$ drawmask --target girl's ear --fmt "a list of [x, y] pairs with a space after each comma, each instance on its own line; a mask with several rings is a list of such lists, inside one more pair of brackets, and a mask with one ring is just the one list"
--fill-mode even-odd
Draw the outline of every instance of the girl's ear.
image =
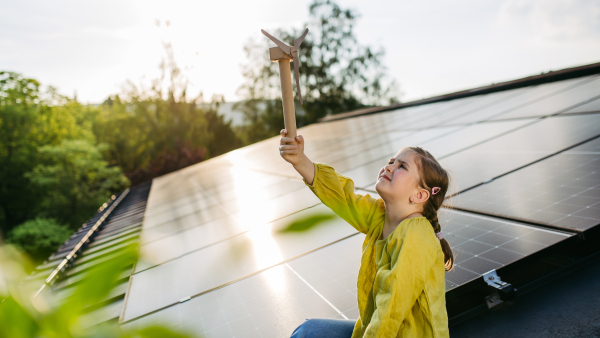
[[414, 195], [413, 200], [415, 204], [422, 203], [426, 202], [429, 198], [430, 197], [430, 193], [428, 190], [424, 189], [421, 189]]

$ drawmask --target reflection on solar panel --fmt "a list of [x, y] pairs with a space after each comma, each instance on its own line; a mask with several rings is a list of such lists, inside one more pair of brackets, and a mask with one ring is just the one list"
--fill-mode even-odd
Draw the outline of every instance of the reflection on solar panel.
[[454, 203], [456, 207], [507, 217], [535, 222], [578, 231], [584, 231], [600, 224], [600, 139], [593, 140], [549, 158], [466, 192], [454, 198]]
[[[320, 213], [331, 213], [305, 186], [298, 174], [278, 155], [279, 136], [153, 180], [141, 237], [141, 257], [133, 274], [122, 320], [127, 325], [135, 326], [156, 320], [213, 337], [287, 336], [306, 318], [357, 318], [356, 281], [363, 237], [338, 217], [326, 224], [298, 234], [278, 232], [293, 220]], [[313, 161], [327, 163], [354, 180], [356, 187], [365, 188], [372, 196], [377, 172], [401, 147], [416, 145], [423, 146], [435, 155], [450, 172], [456, 183], [452, 191], [463, 191], [500, 176], [496, 181], [473, 189], [456, 198], [457, 207], [462, 208], [470, 195], [480, 214], [445, 210], [441, 215], [443, 230], [456, 255], [456, 268], [445, 276], [447, 291], [458, 290], [491, 270], [515, 266], [534, 253], [544, 252], [572, 237], [572, 233], [545, 228], [528, 225], [511, 219], [536, 220], [519, 216], [530, 204], [501, 203], [502, 198], [487, 199], [485, 188], [503, 184], [504, 193], [523, 194], [519, 189], [502, 181], [527, 179], [532, 184], [547, 186], [547, 177], [565, 176], [562, 155], [582, 165], [568, 173], [589, 184], [598, 150], [587, 143], [568, 151], [564, 150], [600, 135], [600, 114], [572, 114], [593, 103], [600, 78], [586, 77], [412, 107], [309, 126], [299, 130], [306, 140], [305, 151]], [[519, 174], [536, 168], [554, 175], [540, 178], [537, 171], [523, 179]], [[540, 119], [538, 115], [551, 115], [565, 111], [562, 115]], [[484, 216], [480, 213], [503, 215], [504, 219]], [[571, 229], [578, 226], [569, 219], [564, 219]], [[484, 196], [474, 195], [481, 190]]]

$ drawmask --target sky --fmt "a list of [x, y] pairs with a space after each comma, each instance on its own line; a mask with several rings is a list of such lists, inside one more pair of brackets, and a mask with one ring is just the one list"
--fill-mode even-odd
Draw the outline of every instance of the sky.
[[[158, 66], [164, 56], [162, 41], [172, 42], [175, 58], [190, 81], [189, 93], [193, 96], [202, 91], [208, 99], [214, 94], [224, 95], [226, 101], [237, 101], [236, 89], [244, 82], [241, 65], [248, 62], [242, 46], [250, 39], [267, 39], [259, 31], [280, 28], [302, 28], [309, 18], [308, 7], [310, 0], [284, 1], [271, 0], [169, 1], [146, 1], [124, 0], [84, 1], [0, 0], [0, 70], [17, 72], [58, 88], [59, 92], [70, 97], [76, 93], [79, 101], [86, 103], [100, 103], [110, 95], [119, 93], [127, 81], [146, 84], [160, 74]], [[360, 15], [355, 28], [359, 44], [386, 50], [383, 60], [390, 77], [396, 79], [405, 102], [570, 67], [600, 62], [600, 0], [506, 0], [502, 1], [460, 0], [337, 0], [341, 8], [351, 8]]]

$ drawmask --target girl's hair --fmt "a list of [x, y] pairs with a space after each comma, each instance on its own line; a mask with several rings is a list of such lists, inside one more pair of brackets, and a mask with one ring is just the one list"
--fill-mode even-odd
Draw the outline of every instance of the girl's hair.
[[[440, 187], [440, 191], [434, 195], [430, 193], [430, 198], [425, 202], [422, 213], [424, 217], [428, 219], [436, 233], [441, 231], [441, 227], [438, 220], [438, 210], [441, 206], [443, 202], [449, 186], [449, 174], [437, 161], [428, 151], [420, 147], [407, 147], [418, 155], [415, 162], [419, 168], [420, 174], [420, 186], [425, 189], [431, 192], [433, 187]], [[452, 269], [454, 265], [454, 256], [449, 244], [443, 237], [440, 242], [444, 256], [445, 266], [445, 270], [448, 271]]]

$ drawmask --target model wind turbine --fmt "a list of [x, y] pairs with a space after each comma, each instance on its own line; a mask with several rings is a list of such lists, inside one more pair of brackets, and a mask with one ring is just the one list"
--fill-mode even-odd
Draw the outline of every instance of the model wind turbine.
[[281, 84], [284, 115], [284, 122], [287, 133], [287, 137], [295, 138], [297, 136], [296, 127], [294, 101], [291, 78], [291, 73], [289, 63], [291, 59], [294, 63], [294, 74], [299, 100], [303, 104], [299, 82], [299, 65], [298, 50], [301, 44], [308, 32], [308, 29], [305, 30], [301, 37], [295, 40], [293, 46], [289, 46], [270, 35], [265, 31], [261, 29], [262, 33], [275, 43], [278, 47], [269, 48], [270, 58], [271, 62], [279, 62], [280, 78]]

